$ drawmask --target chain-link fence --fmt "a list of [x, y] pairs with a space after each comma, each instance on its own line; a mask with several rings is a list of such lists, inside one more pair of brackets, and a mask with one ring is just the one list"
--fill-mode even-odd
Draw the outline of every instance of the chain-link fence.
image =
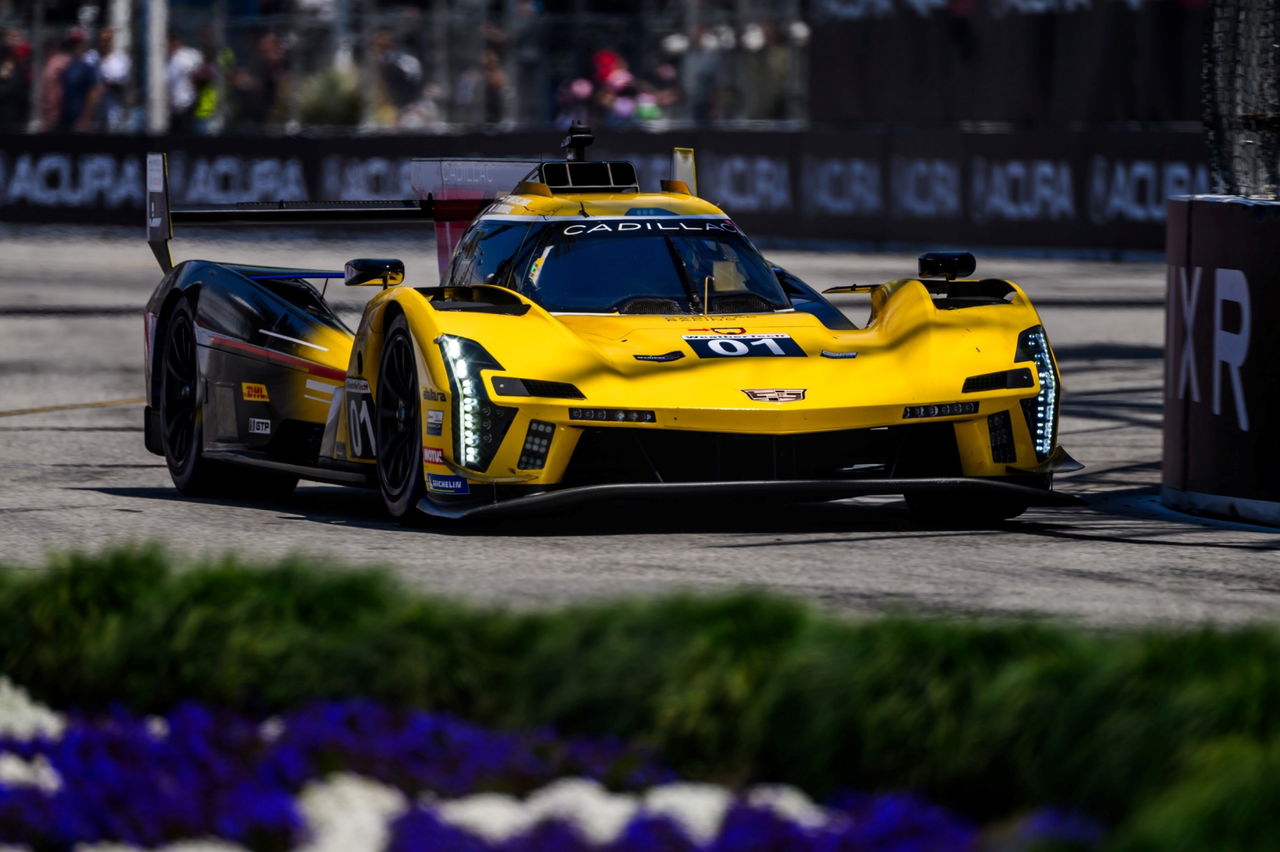
[[1277, 41], [1280, 9], [1272, 0], [1217, 0], [1214, 6], [1211, 35], [1205, 46], [1204, 79], [1205, 118], [1209, 133], [1211, 164], [1215, 191], [1227, 194], [1277, 199], [1280, 182], [1280, 45]]
[[[645, 0], [628, 4], [588, 0], [173, 0], [0, 0], [0, 130], [143, 132], [157, 127], [154, 112], [162, 106], [169, 130], [188, 133], [375, 132], [531, 127], [581, 120], [596, 126], [802, 122], [806, 117], [806, 58], [809, 33], [800, 0]], [[147, 14], [161, 4], [169, 39], [159, 46]], [[156, 85], [147, 70], [163, 70], [161, 99], [147, 102]], [[164, 51], [158, 63], [147, 49]]]

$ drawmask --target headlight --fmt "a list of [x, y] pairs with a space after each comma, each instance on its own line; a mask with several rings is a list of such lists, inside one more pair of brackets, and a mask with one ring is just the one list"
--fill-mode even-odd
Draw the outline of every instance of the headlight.
[[1023, 331], [1018, 338], [1014, 361], [1034, 361], [1041, 389], [1036, 397], [1022, 400], [1022, 407], [1033, 442], [1037, 460], [1043, 462], [1050, 456], [1056, 443], [1058, 412], [1059, 382], [1046, 334], [1042, 326], [1034, 326]]
[[515, 409], [495, 405], [491, 402], [481, 376], [481, 370], [503, 370], [502, 366], [479, 344], [469, 339], [442, 334], [435, 340], [441, 351], [453, 396], [453, 424], [452, 429], [455, 458], [462, 467], [480, 471], [487, 469], [507, 433], [515, 414]]

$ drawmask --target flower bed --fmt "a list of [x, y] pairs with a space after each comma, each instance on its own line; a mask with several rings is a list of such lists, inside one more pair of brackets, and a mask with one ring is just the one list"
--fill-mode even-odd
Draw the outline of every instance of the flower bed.
[[164, 716], [140, 717], [121, 710], [97, 717], [60, 716], [32, 702], [5, 680], [0, 683], [0, 842], [43, 849], [112, 843], [148, 848], [206, 837], [257, 850], [316, 849], [357, 850], [583, 850], [694, 852], [698, 850], [827, 850], [963, 850], [973, 847], [975, 832], [967, 822], [915, 796], [887, 795], [850, 798], [836, 807], [819, 807], [794, 787], [758, 786], [736, 795], [718, 785], [681, 783], [644, 753], [607, 740], [560, 739], [545, 732], [518, 734], [495, 732], [439, 714], [389, 708], [358, 700], [313, 703], [263, 722], [189, 703]]
[[[1280, 829], [1280, 696], [1280, 632], [1273, 625], [1098, 631], [1048, 622], [974, 621], [903, 617], [842, 620], [791, 600], [752, 593], [628, 600], [524, 612], [492, 610], [406, 590], [375, 570], [341, 571], [298, 560], [265, 567], [228, 560], [176, 570], [161, 552], [142, 549], [60, 557], [44, 570], [0, 570], [0, 670], [57, 710], [79, 709], [78, 720], [96, 721], [115, 703], [135, 714], [172, 714], [187, 701], [254, 720], [331, 707], [331, 699], [361, 696], [384, 708], [421, 708], [508, 732], [550, 728], [578, 742], [610, 739], [650, 748], [680, 779], [746, 785], [783, 781], [824, 802], [842, 790], [907, 790], [987, 827], [1050, 803], [1081, 809], [1107, 824], [1109, 849], [1161, 852], [1271, 848]], [[362, 774], [418, 799], [414, 783]], [[546, 784], [507, 791], [523, 797]]]

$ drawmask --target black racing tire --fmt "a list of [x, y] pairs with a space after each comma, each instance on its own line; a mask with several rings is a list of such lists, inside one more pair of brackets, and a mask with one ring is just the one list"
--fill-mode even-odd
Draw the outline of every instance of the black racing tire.
[[287, 497], [295, 488], [299, 478], [295, 475], [222, 464], [208, 460], [203, 454], [203, 408], [199, 399], [200, 378], [195, 329], [195, 310], [191, 302], [183, 298], [168, 317], [158, 368], [160, 372], [160, 397], [159, 416], [164, 454], [173, 482], [182, 495], [192, 497], [215, 496], [240, 496], [272, 500]]
[[222, 492], [226, 484], [226, 471], [203, 458], [203, 408], [200, 404], [198, 391], [200, 380], [193, 305], [185, 298], [175, 306], [166, 323], [163, 345], [159, 360], [159, 370], [161, 375], [159, 416], [165, 458], [174, 484], [183, 496], [208, 496]]
[[374, 428], [376, 444], [376, 465], [379, 488], [388, 513], [400, 523], [414, 526], [424, 524], [427, 516], [416, 508], [425, 493], [422, 454], [421, 400], [413, 338], [404, 315], [397, 315], [389, 326], [381, 356], [376, 389]]

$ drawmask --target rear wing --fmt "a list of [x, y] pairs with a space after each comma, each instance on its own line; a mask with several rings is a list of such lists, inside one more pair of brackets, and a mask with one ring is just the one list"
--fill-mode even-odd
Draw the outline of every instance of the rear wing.
[[[414, 199], [379, 201], [374, 200], [245, 202], [218, 206], [173, 208], [170, 203], [167, 154], [148, 153], [146, 163], [146, 239], [164, 273], [174, 268], [170, 246], [174, 224], [193, 226], [293, 226], [434, 223], [439, 269], [442, 277], [456, 245], [470, 222], [498, 197], [518, 192], [522, 183], [531, 180], [545, 192], [600, 192], [639, 191], [635, 168], [630, 162], [585, 161], [585, 147], [593, 141], [588, 128], [574, 125], [564, 144], [569, 159], [559, 163], [542, 160], [414, 159], [410, 173]], [[664, 191], [697, 194], [696, 167], [692, 148], [674, 148], [670, 181], [662, 181]]]
[[174, 267], [170, 246], [174, 226], [300, 226], [374, 224], [415, 224], [433, 222], [436, 227], [438, 254], [442, 271], [465, 227], [499, 195], [510, 193], [521, 178], [538, 165], [538, 161], [470, 161], [414, 160], [413, 165], [413, 189], [418, 198], [387, 201], [302, 201], [248, 202], [226, 205], [173, 208], [170, 203], [167, 155], [162, 153], [147, 154], [146, 239], [163, 272], [168, 273]]

